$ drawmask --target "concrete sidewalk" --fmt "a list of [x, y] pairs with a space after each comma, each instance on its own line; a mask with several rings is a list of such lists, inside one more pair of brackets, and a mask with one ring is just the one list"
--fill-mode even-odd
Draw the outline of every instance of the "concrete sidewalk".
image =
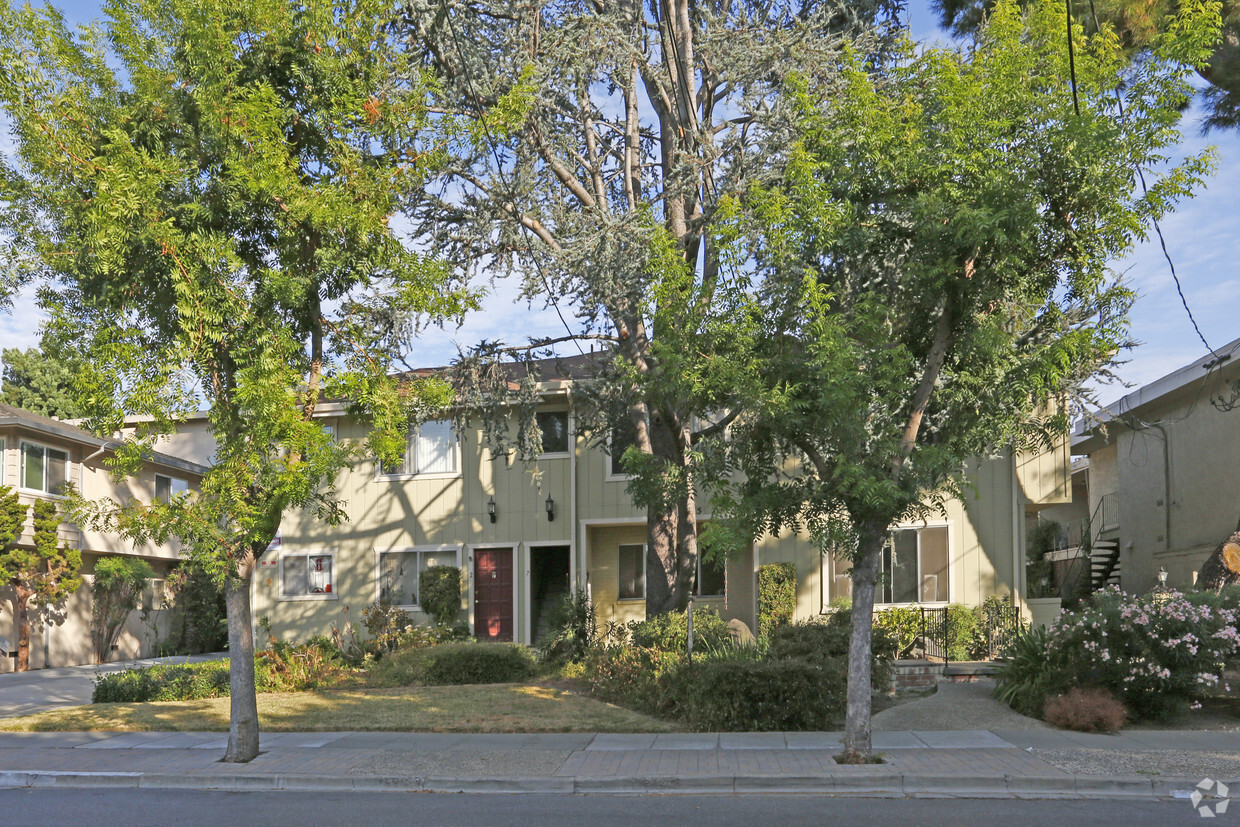
[[211, 654], [130, 660], [106, 664], [63, 667], [0, 674], [0, 718], [12, 717], [36, 713], [59, 707], [76, 706], [90, 703], [96, 676], [129, 669], [169, 663], [192, 663], [226, 657], [228, 653], [211, 653]]
[[222, 733], [0, 733], [0, 788], [43, 786], [258, 790], [618, 793], [681, 792], [788, 792], [891, 797], [1131, 798], [1187, 797], [1202, 778], [1069, 773], [1038, 757], [1036, 750], [1103, 749], [1137, 754], [1160, 750], [1233, 758], [1240, 754], [1240, 739], [1232, 732], [1143, 731], [1116, 736], [1091, 736], [1061, 731], [879, 731], [873, 741], [885, 764], [841, 767], [832, 758], [840, 749], [839, 733], [631, 734], [565, 734], [487, 735], [372, 732], [272, 733], [262, 735], [262, 754], [246, 766], [220, 763], [226, 739]]

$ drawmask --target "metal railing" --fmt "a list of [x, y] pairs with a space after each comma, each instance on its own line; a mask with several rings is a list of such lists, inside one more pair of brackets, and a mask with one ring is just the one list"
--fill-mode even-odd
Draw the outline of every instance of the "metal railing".
[[[876, 625], [881, 625], [881, 615], [886, 611], [917, 612], [916, 625], [913, 641], [903, 647], [900, 653], [948, 662], [966, 660], [992, 660], [1001, 655], [1004, 650], [1024, 629], [1019, 610], [1015, 605], [990, 603], [975, 611], [960, 607], [911, 607], [900, 609], [874, 609]], [[972, 612], [975, 623], [952, 615], [963, 612]]]

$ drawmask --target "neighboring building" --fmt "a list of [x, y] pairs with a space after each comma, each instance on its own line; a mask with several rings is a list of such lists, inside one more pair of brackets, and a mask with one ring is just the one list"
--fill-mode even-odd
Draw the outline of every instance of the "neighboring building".
[[1183, 588], [1193, 585], [1201, 565], [1221, 541], [1236, 529], [1240, 514], [1240, 338], [1217, 349], [1217, 355], [1195, 361], [1127, 395], [1077, 425], [1072, 436], [1072, 453], [1089, 455], [1088, 511], [1097, 536], [1115, 542], [1119, 552], [1120, 585], [1126, 592], [1146, 592], [1156, 585], [1159, 569], [1167, 569], [1169, 585]]
[[[102, 462], [115, 445], [73, 425], [0, 403], [0, 482], [16, 490], [24, 504], [40, 499], [58, 500], [63, 484], [71, 481], [88, 498], [108, 497], [121, 502], [132, 500], [149, 503], [153, 498], [196, 487], [206, 468], [193, 462], [157, 453], [145, 462], [142, 471], [117, 485]], [[178, 544], [158, 545], [151, 543], [136, 545], [120, 536], [84, 530], [67, 521], [61, 524], [60, 538], [81, 551], [84, 583], [53, 615], [52, 623], [41, 623], [42, 609], [32, 606], [31, 669], [94, 662], [91, 640], [91, 584], [95, 561], [106, 555], [136, 555], [148, 560], [157, 575], [144, 598], [151, 611], [145, 623], [135, 614], [117, 642], [113, 660], [149, 655], [158, 637], [167, 634], [167, 612], [163, 610], [163, 579], [178, 558]], [[11, 587], [0, 583], [0, 633], [15, 649], [17, 638]], [[32, 527], [30, 519], [19, 543], [32, 546]], [[0, 671], [13, 671], [14, 660], [0, 657]]]
[[[493, 458], [476, 426], [457, 434], [447, 421], [430, 421], [410, 434], [408, 451], [401, 467], [383, 468], [368, 458], [343, 471], [336, 483], [349, 521], [332, 528], [303, 513], [286, 514], [278, 540], [256, 569], [253, 591], [254, 617], [268, 616], [275, 634], [298, 640], [359, 619], [362, 607], [384, 597], [420, 618], [418, 573], [434, 563], [460, 566], [465, 586], [461, 610], [479, 637], [535, 642], [552, 606], [571, 586], [589, 591], [601, 623], [644, 618], [646, 512], [633, 506], [615, 455], [576, 433], [571, 386], [588, 368], [589, 356], [542, 361], [541, 405], [538, 416], [545, 451], [536, 463]], [[890, 604], [978, 604], [991, 595], [1013, 597], [1023, 609], [1025, 518], [1039, 509], [1070, 500], [1066, 441], [1054, 452], [974, 463], [968, 472], [977, 494], [966, 502], [949, 502], [946, 515], [897, 528], [882, 563], [888, 573], [879, 602]], [[702, 566], [696, 605], [712, 605], [724, 616], [754, 625], [756, 567], [771, 562], [794, 562], [798, 577], [798, 617], [816, 616], [850, 587], [845, 566], [823, 557], [804, 535], [765, 539], [721, 568]], [[368, 425], [348, 418], [340, 404], [322, 403], [316, 413], [343, 440], [362, 441]], [[177, 447], [197, 446], [196, 461], [209, 462], [212, 450], [203, 419], [195, 419], [175, 437]], [[708, 504], [698, 518], [710, 521]]]

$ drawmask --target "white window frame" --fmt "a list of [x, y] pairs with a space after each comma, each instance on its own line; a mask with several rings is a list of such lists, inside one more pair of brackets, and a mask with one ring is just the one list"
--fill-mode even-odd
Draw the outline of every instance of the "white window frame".
[[[918, 532], [925, 529], [946, 528], [948, 599], [940, 601], [882, 602], [876, 598], [881, 596], [881, 585], [876, 583], [874, 608], [878, 609], [883, 608], [910, 607], [941, 607], [949, 605], [952, 601], [952, 595], [956, 593], [956, 584], [954, 580], [954, 523], [948, 520], [898, 524], [889, 530], [888, 535], [894, 535], [897, 531], [913, 530]], [[830, 612], [829, 567], [832, 563], [827, 555], [821, 555], [824, 564], [820, 570], [821, 612]], [[922, 584], [922, 564], [919, 532], [918, 539], [917, 566], [917, 592], [920, 596]], [[880, 558], [880, 578], [882, 573]]]
[[[63, 499], [65, 495], [52, 492], [47, 488], [47, 451], [56, 451], [65, 455], [65, 485], [72, 480], [71, 467], [72, 463], [70, 450], [31, 440], [21, 439], [19, 444], [18, 490], [37, 494], [51, 498]], [[44, 459], [43, 488], [35, 489], [25, 487], [25, 450], [26, 445], [42, 448], [44, 452]]]
[[[375, 548], [375, 567], [374, 571], [375, 593], [376, 602], [382, 599], [382, 561], [383, 555], [390, 554], [413, 553], [421, 554], [451, 554], [455, 562], [452, 564], [459, 569], [461, 565], [461, 546], [449, 544], [442, 545], [425, 545], [379, 549]], [[397, 608], [407, 611], [422, 611], [420, 602], [412, 604], [391, 604]], [[419, 582], [418, 586], [419, 600], [421, 595], [420, 578], [421, 568], [419, 559]]]
[[[309, 549], [293, 551], [284, 550], [280, 553], [278, 573], [278, 601], [305, 601], [338, 600], [338, 592], [336, 580], [338, 573], [337, 560], [338, 556], [336, 549]], [[299, 595], [288, 595], [284, 593], [285, 583], [284, 572], [286, 560], [290, 558], [305, 558], [327, 556], [331, 558], [332, 573], [331, 592], [311, 593]]]
[[608, 434], [606, 442], [606, 449], [605, 482], [626, 482], [631, 479], [631, 475], [613, 472], [613, 461], [618, 458], [613, 456], [613, 442], [614, 432]]
[[[460, 438], [452, 424], [451, 420], [428, 420], [428, 422], [447, 422], [453, 435], [453, 454], [455, 470], [450, 472], [423, 472], [403, 470], [396, 473], [384, 473], [382, 462], [376, 459], [375, 464], [377, 479], [386, 480], [433, 479], [454, 479], [463, 477]], [[410, 427], [407, 439], [402, 469], [408, 469], [411, 455], [416, 460], [416, 442], [421, 426]]]
[[159, 486], [158, 479], [161, 477], [170, 481], [169, 490], [170, 488], [170, 499], [176, 497], [179, 493], [183, 493], [177, 491], [174, 483], [180, 483], [184, 485], [184, 492], [188, 492], [189, 488], [189, 482], [185, 479], [172, 476], [169, 474], [155, 473], [154, 493], [152, 502], [159, 500], [158, 492]]
[[[617, 566], [616, 570], [617, 580], [617, 602], [633, 602], [645, 600], [648, 592], [647, 583], [647, 562], [648, 546], [644, 543], [618, 543], [617, 548]], [[620, 597], [620, 548], [639, 547], [643, 550], [640, 557], [642, 569], [642, 594], [635, 597]]]
[[[537, 416], [541, 414], [562, 414], [565, 419], [566, 442], [567, 450], [563, 451], [544, 451], [540, 454], [540, 458], [551, 459], [569, 458], [571, 454], [574, 440], [574, 437], [571, 431], [572, 419], [567, 410], [546, 410], [544, 411], [537, 411], [535, 415], [535, 423], [537, 428]], [[540, 440], [542, 435], [540, 427]]]

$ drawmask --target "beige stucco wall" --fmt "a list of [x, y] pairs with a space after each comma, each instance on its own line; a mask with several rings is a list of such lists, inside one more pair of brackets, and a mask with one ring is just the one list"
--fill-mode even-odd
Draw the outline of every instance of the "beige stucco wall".
[[[294, 640], [359, 623], [362, 608], [378, 599], [378, 562], [380, 551], [443, 548], [453, 553], [464, 574], [462, 617], [472, 621], [472, 552], [483, 546], [514, 549], [514, 628], [516, 640], [531, 643], [529, 578], [531, 558], [540, 542], [571, 545], [575, 583], [590, 590], [601, 621], [625, 622], [645, 616], [642, 601], [617, 601], [617, 546], [645, 542], [644, 511], [634, 506], [625, 489], [625, 480], [609, 474], [610, 459], [603, 447], [580, 436], [574, 440], [576, 463], [567, 457], [545, 458], [534, 464], [492, 458], [475, 427], [461, 434], [459, 474], [436, 478], [379, 476], [372, 459], [362, 459], [340, 473], [336, 484], [348, 520], [337, 527], [326, 526], [309, 514], [291, 513], [283, 521], [279, 548], [265, 555], [255, 578], [253, 596], [255, 617], [267, 616], [276, 635]], [[1032, 497], [1043, 503], [1061, 496], [1060, 474], [1046, 462], [1024, 458], [1021, 475], [1010, 456], [978, 464], [969, 472], [975, 491], [963, 502], [949, 501], [946, 514], [930, 520], [949, 526], [951, 601], [975, 604], [990, 596], [1022, 591], [1023, 566], [1014, 566], [1013, 553], [1023, 554], [1023, 510]], [[823, 609], [822, 569], [818, 551], [805, 536], [761, 539], [754, 553], [727, 562], [729, 596], [701, 600], [718, 607], [722, 615], [754, 623], [755, 566], [783, 559], [796, 564], [798, 572], [798, 617], [817, 616]], [[280, 561], [285, 555], [326, 550], [335, 554], [333, 593], [290, 599], [280, 594]], [[327, 416], [340, 439], [358, 443], [367, 436], [366, 424]], [[556, 520], [548, 522], [544, 503], [550, 494], [556, 505]], [[498, 508], [495, 524], [487, 518], [487, 502], [493, 497]], [[1066, 449], [1057, 453], [1055, 461], [1067, 462]], [[709, 519], [709, 504], [703, 504], [702, 520]], [[1037, 489], [1027, 493], [1020, 481]], [[562, 410], [566, 402], [547, 406]], [[415, 611], [415, 622], [427, 619]]]

